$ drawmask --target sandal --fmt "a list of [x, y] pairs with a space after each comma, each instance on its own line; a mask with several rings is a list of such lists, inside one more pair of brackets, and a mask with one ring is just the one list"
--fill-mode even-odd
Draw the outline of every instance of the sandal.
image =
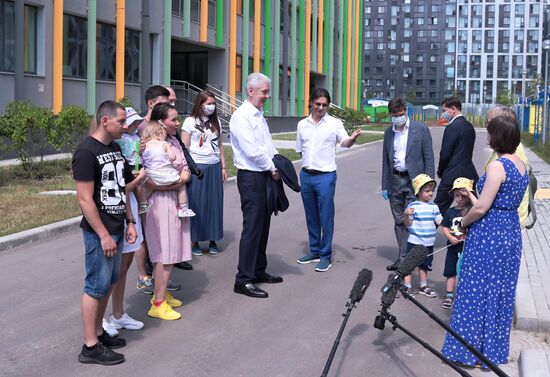
[[418, 293], [422, 294], [428, 297], [433, 298], [437, 297], [437, 295], [435, 291], [431, 288], [427, 286], [423, 286], [425, 287], [420, 287]]
[[447, 297], [443, 300], [442, 307], [443, 308], [451, 311], [454, 300], [454, 297]]

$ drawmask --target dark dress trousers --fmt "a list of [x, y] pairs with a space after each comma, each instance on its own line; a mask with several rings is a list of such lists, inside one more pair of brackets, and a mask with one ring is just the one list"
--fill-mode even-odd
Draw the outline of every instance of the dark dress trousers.
[[427, 174], [434, 178], [435, 169], [433, 149], [431, 135], [429, 129], [423, 124], [418, 122], [410, 121], [407, 139], [405, 162], [408, 171], [398, 174], [394, 168], [394, 138], [395, 134], [391, 125], [384, 131], [383, 152], [382, 177], [382, 190], [387, 190], [389, 195], [389, 200], [390, 206], [394, 220], [394, 230], [396, 239], [399, 249], [399, 257], [401, 257], [406, 253], [408, 232], [403, 219], [403, 213], [407, 205], [415, 199], [414, 193], [411, 182], [413, 178], [420, 174]]

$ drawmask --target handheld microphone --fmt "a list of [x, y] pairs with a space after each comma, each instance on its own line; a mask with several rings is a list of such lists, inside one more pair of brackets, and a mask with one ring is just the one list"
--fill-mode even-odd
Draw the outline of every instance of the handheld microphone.
[[349, 297], [351, 299], [351, 303], [353, 304], [361, 300], [366, 290], [370, 284], [372, 280], [373, 275], [371, 270], [365, 268], [360, 271], [352, 288]]
[[408, 275], [425, 260], [430, 251], [424, 246], [420, 245], [416, 245], [399, 263], [395, 274], [389, 274], [387, 283], [381, 288], [382, 295], [381, 300], [383, 305], [390, 306], [394, 301], [400, 286], [404, 277]]

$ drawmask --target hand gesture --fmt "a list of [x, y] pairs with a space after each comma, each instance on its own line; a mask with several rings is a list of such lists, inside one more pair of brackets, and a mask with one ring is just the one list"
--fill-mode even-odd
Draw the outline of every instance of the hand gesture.
[[361, 128], [356, 128], [353, 132], [351, 136], [352, 139], [355, 140], [356, 140], [359, 135], [360, 135], [362, 131]]

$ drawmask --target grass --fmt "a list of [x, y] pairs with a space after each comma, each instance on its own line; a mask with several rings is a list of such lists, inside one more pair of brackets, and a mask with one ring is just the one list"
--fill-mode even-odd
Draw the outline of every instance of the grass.
[[[0, 237], [11, 234], [75, 217], [81, 214], [75, 195], [43, 195], [39, 192], [58, 190], [74, 190], [75, 186], [72, 176], [70, 159], [44, 162], [37, 171], [33, 171], [33, 179], [20, 166], [6, 167], [0, 168], [0, 220]], [[233, 164], [233, 155], [231, 147], [227, 145], [224, 149], [227, 170], [230, 177], [235, 176], [237, 171]], [[362, 144], [382, 139], [384, 135], [376, 134], [361, 134], [357, 140], [357, 144]], [[280, 148], [278, 152], [293, 161], [300, 160], [300, 156], [294, 149]], [[288, 139], [282, 140], [295, 140], [295, 133], [287, 134]]]
[[[34, 173], [39, 179], [29, 178], [27, 173], [19, 166], [0, 168], [0, 220], [0, 237], [11, 234], [75, 217], [81, 214], [75, 195], [43, 195], [39, 192], [57, 190], [74, 190], [75, 186], [72, 176], [70, 160], [45, 161], [39, 171]], [[236, 176], [236, 170], [233, 164], [233, 154], [230, 146], [224, 146], [225, 157], [229, 176]], [[300, 155], [292, 149], [279, 149], [279, 153], [286, 156], [292, 161], [300, 159]]]
[[0, 169], [0, 219], [0, 237], [25, 230], [74, 217], [81, 214], [78, 204], [74, 195], [58, 195], [52, 196], [39, 194], [38, 192], [56, 190], [74, 190], [75, 186], [71, 173], [69, 160], [54, 161], [44, 162], [43, 171], [47, 178], [39, 179], [28, 178], [19, 166]]
[[530, 134], [526, 132], [522, 132], [522, 142], [524, 146], [528, 147], [542, 159], [546, 162], [550, 164], [550, 144], [546, 144], [546, 145], [542, 143], [542, 137], [541, 135], [535, 144], [533, 141], [534, 135]]

